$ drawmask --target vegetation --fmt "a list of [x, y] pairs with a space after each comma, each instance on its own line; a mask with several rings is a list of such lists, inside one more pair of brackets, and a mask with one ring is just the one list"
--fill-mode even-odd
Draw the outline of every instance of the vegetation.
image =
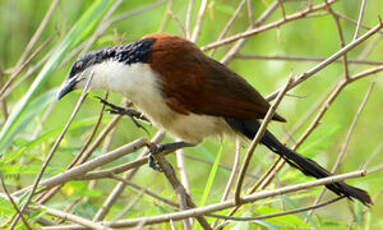
[[[382, 76], [383, 64], [382, 23], [379, 17], [382, 13], [383, 2], [378, 0], [240, 0], [236, 1], [224, 0], [142, 0], [131, 1], [113, 0], [53, 1], [1, 0], [0, 5], [0, 154], [0, 178], [0, 228], [13, 229], [75, 229], [79, 226], [97, 229], [135, 227], [149, 229], [209, 229], [209, 225], [219, 229], [364, 229], [383, 229], [382, 179], [383, 159], [382, 153], [383, 105]], [[114, 93], [78, 91], [57, 102], [56, 92], [77, 57], [93, 49], [135, 41], [147, 33], [165, 32], [184, 36], [194, 41], [209, 55], [227, 65], [246, 79], [273, 103], [278, 91], [292, 78], [292, 84], [276, 110], [288, 120], [287, 124], [272, 123], [267, 127], [285, 143], [307, 157], [312, 158], [350, 184], [368, 190], [375, 203], [372, 207], [364, 207], [360, 202], [339, 198], [323, 189], [324, 180], [316, 181], [289, 167], [262, 146], [257, 146], [251, 159], [240, 192], [236, 186], [238, 175], [250, 145], [226, 137], [222, 139], [208, 139], [197, 147], [158, 157], [165, 173], [155, 172], [146, 165], [146, 139], [164, 143], [173, 140], [146, 123], [139, 121], [148, 131], [149, 135], [128, 118], [109, 114], [95, 96], [104, 97], [116, 104], [130, 105], [127, 100]], [[243, 204], [234, 203], [235, 194], [242, 196]], [[168, 160], [177, 173], [172, 173]], [[279, 189], [288, 189], [289, 193], [282, 193]], [[200, 217], [189, 218], [196, 212]], [[192, 208], [195, 212], [181, 211]]]

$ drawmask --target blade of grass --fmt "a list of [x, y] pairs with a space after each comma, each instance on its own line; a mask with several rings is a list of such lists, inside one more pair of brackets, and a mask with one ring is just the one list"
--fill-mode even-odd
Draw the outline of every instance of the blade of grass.
[[[223, 150], [223, 145], [221, 144], [220, 148], [217, 155], [214, 163], [210, 172], [207, 183], [204, 190], [200, 204], [200, 206], [204, 206], [205, 205], [209, 194], [213, 184], [219, 165], [222, 156]], [[199, 225], [194, 225], [193, 229], [197, 229], [197, 226]]]

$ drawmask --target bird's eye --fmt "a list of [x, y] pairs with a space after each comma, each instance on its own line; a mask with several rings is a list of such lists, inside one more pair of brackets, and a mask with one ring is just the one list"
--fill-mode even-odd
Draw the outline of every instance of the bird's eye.
[[78, 72], [82, 69], [82, 63], [80, 62], [81, 63], [77, 63], [75, 67], [77, 73]]

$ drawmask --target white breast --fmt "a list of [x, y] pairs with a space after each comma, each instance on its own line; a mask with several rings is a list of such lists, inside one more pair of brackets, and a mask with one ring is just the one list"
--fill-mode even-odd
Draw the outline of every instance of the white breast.
[[180, 114], [170, 109], [161, 95], [159, 87], [159, 79], [148, 64], [137, 63], [131, 65], [127, 65], [117, 62], [111, 61], [97, 65], [93, 69], [95, 74], [93, 78], [103, 78], [98, 82], [106, 82], [107, 87], [101, 87], [125, 96], [131, 100], [141, 112], [142, 112], [152, 121], [154, 125], [167, 131], [173, 136], [189, 143], [196, 144], [202, 141], [206, 136], [219, 135], [232, 132], [223, 118], [204, 115], [191, 114], [187, 115]]

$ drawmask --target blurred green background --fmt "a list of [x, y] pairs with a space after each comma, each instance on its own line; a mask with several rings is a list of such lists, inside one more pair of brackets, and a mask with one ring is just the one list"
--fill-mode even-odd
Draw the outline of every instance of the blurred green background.
[[[320, 125], [299, 149], [303, 155], [313, 158], [326, 168], [331, 169], [346, 137], [350, 125], [372, 81], [376, 81], [376, 85], [355, 129], [344, 161], [338, 173], [358, 170], [382, 142], [383, 85], [382, 72], [357, 81], [346, 87], [335, 101], [323, 118]], [[42, 106], [42, 111], [29, 107], [20, 119], [26, 123], [18, 126], [15, 136], [2, 151], [3, 156], [0, 162], [0, 169], [5, 176], [7, 186], [13, 191], [31, 184], [54, 141], [71, 114], [80, 92], [70, 94], [55, 105], [55, 96], [46, 92], [58, 87], [64, 80], [78, 54], [64, 64], [54, 68], [35, 96], [46, 95], [36, 106]], [[230, 222], [229, 228], [244, 229], [311, 229], [345, 229], [353, 223], [351, 229], [383, 229], [383, 203], [379, 195], [383, 190], [382, 171], [347, 182], [369, 191], [372, 197], [377, 197], [375, 205], [364, 214], [362, 204], [355, 202], [351, 203], [345, 200], [316, 211], [308, 223], [304, 223], [305, 213], [250, 223]], [[251, 37], [240, 53], [263, 55], [283, 55], [309, 57], [327, 57], [340, 49], [338, 33], [332, 16], [327, 14], [295, 21]], [[32, 36], [40, 24], [52, 1], [0, 0], [0, 62], [2, 73], [0, 84], [6, 82]], [[152, 9], [127, 18], [111, 26], [96, 41], [90, 49], [132, 42], [149, 33], [158, 32], [162, 27], [164, 32], [184, 36], [177, 21], [185, 22], [188, 0], [165, 1]], [[289, 121], [285, 124], [272, 123], [269, 128], [290, 146], [296, 141], [312, 121], [313, 116], [287, 141], [287, 134], [334, 85], [345, 76], [342, 63], [333, 63], [289, 93], [300, 97], [285, 97], [277, 112]], [[309, 62], [244, 59], [235, 58], [228, 66], [245, 78], [266, 97], [285, 83], [290, 73], [301, 74], [314, 66], [316, 62]], [[72, 128], [65, 137], [45, 174], [45, 178], [64, 171], [88, 138], [97, 119], [101, 105], [90, 95], [82, 107]], [[34, 50], [52, 35], [53, 39], [18, 77], [16, 81], [26, 75], [29, 70], [51, 53], [58, 52], [56, 48], [94, 2], [90, 0], [61, 0]], [[90, 219], [106, 198], [117, 181], [110, 180], [98, 180], [93, 190], [86, 189], [89, 181], [68, 183], [47, 205], [62, 210], [80, 197], [87, 197], [86, 201], [78, 203], [73, 210], [77, 214]], [[198, 45], [203, 46], [215, 41], [240, 2], [228, 0], [210, 0]], [[322, 188], [315, 188], [308, 191], [259, 202], [246, 206], [237, 216], [259, 215], [282, 210], [281, 200], [288, 209], [312, 204]], [[217, 139], [208, 139], [198, 147], [185, 150], [186, 153], [213, 162], [222, 143], [223, 149], [222, 165], [231, 166], [234, 158], [234, 141], [225, 137], [223, 142]], [[145, 124], [151, 135], [147, 135], [142, 129], [137, 129], [129, 118], [124, 118], [118, 124], [107, 149], [100, 147], [94, 156], [129, 142], [141, 136], [152, 137], [157, 128]], [[199, 203], [212, 166], [186, 157], [187, 170], [194, 200]], [[164, 176], [144, 166], [134, 178], [134, 182], [144, 186], [155, 177], [150, 186], [157, 193], [169, 198], [176, 198]], [[149, 216], [170, 212], [171, 208], [145, 196], [125, 217]], [[348, 58], [355, 59], [372, 43], [377, 43], [365, 59], [383, 61], [383, 47], [381, 35], [376, 35], [348, 53]], [[276, 157], [262, 146], [256, 150], [250, 171], [260, 175], [269, 167]], [[21, 83], [5, 100], [10, 113], [26, 93], [42, 67]], [[219, 201], [224, 190], [230, 172], [219, 168], [207, 203], [215, 203]], [[354, 19], [358, 18], [361, 0], [340, 0], [331, 6], [336, 11]], [[367, 2], [363, 23], [372, 27], [378, 23], [378, 15], [382, 15], [383, 1], [373, 0]], [[283, 186], [311, 180], [296, 170], [286, 167], [279, 174], [279, 181]], [[112, 15], [117, 15], [143, 7], [154, 2], [149, 0], [124, 1]], [[229, 31], [230, 35], [245, 31], [249, 25], [247, 10], [245, 6]], [[73, 40], [59, 64], [80, 44], [91, 36], [104, 12], [99, 12], [98, 18], [92, 18], [95, 24], [90, 31], [81, 31], [82, 41]], [[123, 209], [136, 192], [126, 188], [124, 193], [106, 218], [111, 219]], [[287, 15], [302, 10], [307, 5], [307, 1], [289, 1], [284, 4]], [[355, 29], [355, 24], [340, 19], [346, 43], [351, 42]], [[275, 1], [270, 0], [252, 1], [256, 18]], [[8, 217], [14, 212], [7, 202], [1, 200], [0, 216]], [[351, 75], [375, 66], [350, 64]], [[220, 60], [229, 49], [229, 44], [218, 49], [213, 58]], [[169, 3], [178, 20], [170, 17], [166, 24], [164, 18]], [[281, 19], [281, 10], [277, 9], [265, 24]], [[367, 168], [383, 163], [383, 156], [380, 152]], [[191, 24], [195, 23], [201, 1], [196, 1]], [[122, 100], [120, 96], [111, 93], [110, 100], [117, 104]], [[6, 114], [0, 112], [0, 125], [4, 128]], [[105, 114], [102, 127], [112, 119], [113, 115]], [[116, 165], [133, 158], [129, 156], [107, 166]], [[168, 159], [175, 164], [175, 155], [169, 155]], [[91, 95], [104, 96], [104, 92], [97, 91]], [[168, 224], [155, 226], [167, 230]], [[115, 2], [111, 1], [105, 5], [105, 10]], [[275, 181], [269, 188], [279, 187]], [[26, 116], [35, 110], [36, 116]], [[335, 197], [328, 192], [326, 198]], [[312, 1], [317, 5], [324, 1]], [[366, 33], [362, 28], [360, 34]]]

